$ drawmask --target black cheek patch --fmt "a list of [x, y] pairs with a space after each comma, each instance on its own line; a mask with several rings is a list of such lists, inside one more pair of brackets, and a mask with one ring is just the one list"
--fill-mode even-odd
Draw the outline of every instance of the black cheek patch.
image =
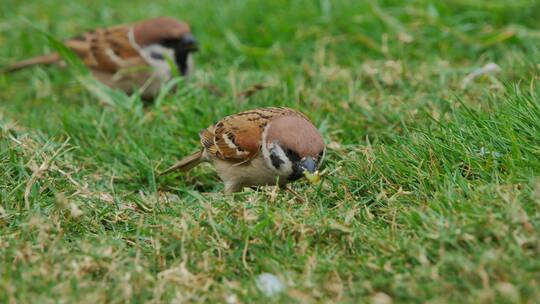
[[287, 180], [292, 181], [297, 180], [303, 177], [304, 175], [303, 173], [304, 169], [299, 166], [299, 163], [301, 158], [298, 153], [297, 153], [292, 150], [287, 148], [286, 150], [285, 148], [285, 153], [287, 157], [292, 164], [292, 173], [288, 176]]
[[274, 167], [274, 168], [278, 169], [282, 166], [281, 165], [285, 163], [282, 159], [279, 158], [279, 156], [273, 153], [272, 152], [274, 151], [270, 151], [270, 157], [272, 164]]

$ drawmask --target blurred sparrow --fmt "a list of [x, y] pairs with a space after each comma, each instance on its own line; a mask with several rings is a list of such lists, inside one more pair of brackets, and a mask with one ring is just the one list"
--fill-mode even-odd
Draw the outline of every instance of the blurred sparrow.
[[321, 164], [325, 150], [325, 146], [322, 135], [304, 114], [289, 108], [280, 108], [273, 107], [252, 110], [235, 114], [224, 118], [215, 124], [199, 132], [202, 149], [185, 158], [160, 174], [166, 174], [175, 170], [186, 171], [205, 161], [212, 162], [225, 185], [225, 193], [231, 193], [239, 191], [246, 187], [262, 185], [284, 185], [289, 182], [296, 180], [306, 175], [312, 181], [318, 177], [318, 169]]
[[[182, 75], [188, 75], [193, 69], [192, 52], [197, 51], [197, 42], [191, 34], [189, 26], [185, 23], [169, 17], [159, 17], [128, 25], [122, 25], [91, 31], [66, 41], [65, 45], [75, 52], [98, 80], [110, 87], [122, 90], [129, 94], [143, 87], [142, 94], [144, 98], [152, 98], [157, 95], [162, 84], [171, 78], [172, 72], [169, 62], [173, 62]], [[34, 65], [60, 63], [62, 59], [56, 52], [21, 61], [6, 68], [2, 72], [12, 72]]]

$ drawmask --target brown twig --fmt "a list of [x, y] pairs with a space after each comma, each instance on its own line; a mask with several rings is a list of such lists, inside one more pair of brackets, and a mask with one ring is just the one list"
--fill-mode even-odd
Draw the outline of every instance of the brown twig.
[[289, 187], [290, 186], [285, 186], [285, 190], [292, 194], [293, 196], [303, 204], [305, 204], [306, 203], [304, 199], [296, 192]]

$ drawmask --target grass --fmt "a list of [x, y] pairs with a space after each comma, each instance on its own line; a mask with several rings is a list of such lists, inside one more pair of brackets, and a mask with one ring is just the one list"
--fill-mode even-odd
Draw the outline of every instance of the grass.
[[[94, 27], [127, 22], [157, 15], [172, 15], [189, 21], [201, 44], [196, 75], [153, 105], [143, 107], [138, 100], [121, 106], [105, 105], [78, 83], [71, 71], [48, 66], [0, 77], [0, 301], [16, 303], [39, 302], [291, 302], [469, 302], [534, 303], [540, 298], [540, 110], [539, 101], [540, 5], [533, 1], [350, 1], [177, 1], [81, 1], [62, 4], [49, 0], [37, 3], [6, 0], [0, 4], [0, 65], [50, 50], [47, 42], [20, 17], [62, 39]], [[199, 130], [228, 114], [255, 107], [285, 105], [305, 111], [321, 129], [329, 146], [323, 183], [315, 188], [302, 181], [291, 186], [299, 195], [270, 188], [223, 197], [221, 184], [210, 166], [202, 166], [187, 174], [156, 178], [155, 173], [197, 148]], [[288, 288], [279, 296], [269, 299], [256, 288], [255, 277], [264, 272], [275, 273]], [[492, 61], [500, 65], [500, 73], [476, 79], [463, 89], [462, 81], [468, 74]], [[238, 93], [259, 83], [270, 86], [247, 98], [238, 98]], [[113, 102], [126, 99], [120, 95], [112, 95]]]

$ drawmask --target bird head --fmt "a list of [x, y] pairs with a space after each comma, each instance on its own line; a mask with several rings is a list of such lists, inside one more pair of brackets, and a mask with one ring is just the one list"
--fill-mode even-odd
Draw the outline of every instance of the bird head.
[[147, 55], [147, 59], [152, 64], [156, 66], [163, 65], [166, 61], [167, 56], [173, 59], [179, 70], [184, 76], [190, 74], [192, 67], [191, 54], [199, 50], [198, 43], [194, 36], [192, 35], [191, 30], [188, 24], [169, 17], [157, 17], [140, 22], [134, 25], [133, 30], [133, 35], [135, 41]]
[[[278, 175], [283, 177], [290, 181], [296, 180], [304, 176], [311, 176], [316, 175], [324, 157], [325, 147], [323, 137], [314, 125], [304, 117], [294, 116], [285, 116], [274, 119], [270, 122], [265, 129], [263, 149], [263, 154], [268, 167], [275, 171]], [[315, 180], [310, 178], [310, 181]]]

